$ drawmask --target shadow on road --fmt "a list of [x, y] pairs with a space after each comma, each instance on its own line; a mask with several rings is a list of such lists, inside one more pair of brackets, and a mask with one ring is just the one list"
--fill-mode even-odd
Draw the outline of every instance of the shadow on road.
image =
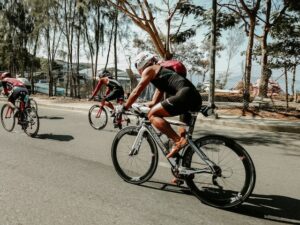
[[237, 208], [229, 210], [229, 211], [253, 217], [270, 220], [284, 223], [293, 224], [300, 224], [300, 213], [299, 215], [300, 207], [300, 199], [296, 199], [288, 197], [276, 195], [261, 195], [253, 194], [247, 201], [247, 202]]
[[191, 194], [190, 190], [186, 187], [182, 186], [177, 186], [172, 184], [156, 181], [149, 181], [145, 183], [140, 185], [139, 186], [152, 189], [157, 190], [163, 191], [176, 193], [181, 194], [191, 195]]
[[59, 117], [55, 116], [51, 117], [53, 116], [39, 116], [39, 119], [43, 119], [56, 120], [64, 119], [64, 117]]
[[36, 136], [36, 138], [41, 139], [55, 140], [60, 141], [70, 141], [74, 139], [74, 137], [70, 135], [57, 135], [53, 134], [49, 133], [51, 134], [40, 134]]
[[250, 133], [241, 135], [239, 132], [235, 133], [234, 129], [230, 135], [220, 132], [208, 131], [198, 130], [194, 132], [195, 136], [198, 135], [201, 137], [206, 135], [213, 134], [217, 134], [226, 136], [233, 139], [243, 146], [245, 145], [254, 146], [260, 145], [265, 146], [273, 146], [275, 145], [284, 146], [284, 151], [285, 149], [286, 154], [291, 153], [287, 151], [292, 151], [291, 155], [296, 156], [300, 156], [299, 146], [296, 142], [298, 139], [299, 134], [286, 133], [274, 132], [270, 133], [266, 132], [262, 133], [256, 132], [258, 133]]
[[[252, 194], [250, 198], [244, 203], [236, 208], [228, 209], [230, 212], [267, 220], [290, 224], [300, 224], [300, 216], [299, 212], [300, 208], [300, 199], [296, 199], [288, 197], [276, 195], [264, 195]], [[171, 192], [180, 194], [193, 195], [188, 188], [183, 186], [178, 186], [162, 182], [154, 181], [149, 181], [139, 186], [143, 187], [161, 191]]]

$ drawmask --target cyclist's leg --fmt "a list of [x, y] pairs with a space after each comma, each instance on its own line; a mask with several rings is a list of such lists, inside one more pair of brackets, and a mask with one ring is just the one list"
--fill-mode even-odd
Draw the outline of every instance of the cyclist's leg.
[[[16, 99], [20, 97], [21, 102], [24, 102], [22, 103], [27, 104], [27, 102], [25, 102], [25, 96], [28, 95], [28, 90], [25, 88], [19, 87], [21, 88], [17, 88], [16, 90], [17, 94], [16, 95]], [[21, 122], [24, 122], [25, 118], [24, 116], [26, 115], [23, 113], [21, 113]], [[26, 107], [26, 105], [23, 106]]]
[[[183, 122], [188, 122], [190, 116], [191, 115], [187, 114], [189, 110], [194, 110], [199, 107], [199, 103], [201, 106], [201, 97], [199, 93], [194, 89], [189, 87], [185, 87], [178, 91], [176, 95], [168, 98], [162, 102], [162, 106], [173, 116], [178, 115], [185, 113], [187, 115], [181, 119], [186, 120]], [[168, 159], [169, 157], [173, 157], [177, 152], [187, 144], [187, 141], [185, 137], [185, 130], [184, 128], [180, 128], [179, 133], [180, 140], [174, 143], [171, 152], [167, 155]]]
[[10, 93], [8, 97], [8, 101], [13, 109], [15, 106], [15, 102], [19, 95], [19, 92], [17, 88], [13, 88]]
[[150, 121], [155, 127], [169, 138], [173, 140], [174, 142], [178, 142], [180, 140], [180, 136], [174, 131], [170, 125], [163, 117], [169, 117], [174, 116], [168, 112], [162, 105], [163, 104], [159, 103], [154, 106], [151, 109], [148, 114], [148, 117]]
[[[181, 114], [179, 118], [180, 121], [184, 123], [189, 125], [192, 117], [191, 114], [192, 113], [187, 112], [182, 114]], [[185, 127], [181, 126], [179, 126], [178, 129], [179, 136], [184, 138], [186, 135], [186, 131]]]
[[105, 103], [106, 107], [107, 106], [114, 111], [114, 108], [113, 104], [109, 101], [115, 100], [119, 98], [123, 98], [124, 96], [124, 92], [121, 90], [116, 89], [116, 90], [111, 91], [108, 96], [105, 97], [106, 102]]

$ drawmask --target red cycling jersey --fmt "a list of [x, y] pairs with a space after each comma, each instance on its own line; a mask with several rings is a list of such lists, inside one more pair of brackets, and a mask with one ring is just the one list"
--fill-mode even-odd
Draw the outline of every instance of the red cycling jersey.
[[15, 87], [23, 87], [27, 88], [26, 87], [22, 81], [21, 83], [21, 81], [14, 78], [4, 78], [2, 81], [3, 88], [4, 94], [9, 94], [10, 91]]

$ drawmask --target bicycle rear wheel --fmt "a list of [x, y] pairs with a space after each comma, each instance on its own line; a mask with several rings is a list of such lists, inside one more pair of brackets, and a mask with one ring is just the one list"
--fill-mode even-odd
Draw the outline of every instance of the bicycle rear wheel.
[[141, 144], [140, 149], [133, 154], [132, 154], [132, 147], [136, 139], [138, 132], [137, 126], [128, 126], [117, 133], [117, 134], [112, 144], [111, 153], [113, 164], [116, 171], [121, 178], [125, 181], [129, 183], [136, 184], [140, 184], [145, 182], [151, 178], [155, 172], [157, 167], [158, 161], [158, 153], [157, 148], [154, 141], [148, 133], [144, 134]]
[[25, 115], [26, 124], [22, 125], [23, 128], [25, 133], [29, 136], [31, 137], [35, 137], [38, 133], [39, 129], [39, 118], [35, 109], [36, 108], [26, 108], [24, 113]]
[[[228, 208], [236, 206], [240, 204], [248, 198], [254, 189], [256, 177], [254, 165], [249, 155], [244, 148], [231, 139], [221, 136], [211, 135], [213, 136], [206, 136], [195, 141], [195, 144], [205, 153], [208, 158], [216, 164], [216, 170], [219, 171], [215, 174], [209, 173], [196, 173], [186, 177], [185, 178], [187, 184], [195, 195], [203, 202], [209, 205], [220, 208]], [[208, 167], [206, 163], [189, 147], [184, 154], [182, 163], [183, 167], [195, 169], [207, 169]]]
[[93, 105], [90, 109], [88, 115], [89, 122], [92, 127], [97, 130], [101, 130], [102, 129], [106, 126], [108, 119], [108, 117], [106, 109], [103, 106], [101, 109], [99, 105]]
[[1, 110], [1, 122], [3, 127], [6, 131], [10, 132], [14, 129], [15, 123], [15, 116], [14, 109], [13, 109], [8, 105], [10, 104], [4, 104]]

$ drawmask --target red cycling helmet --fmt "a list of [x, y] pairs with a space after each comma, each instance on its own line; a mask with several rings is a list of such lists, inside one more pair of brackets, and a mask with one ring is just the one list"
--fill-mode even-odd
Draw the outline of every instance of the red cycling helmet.
[[5, 72], [1, 74], [0, 79], [3, 80], [4, 78], [8, 78], [12, 76], [11, 75], [9, 72]]

